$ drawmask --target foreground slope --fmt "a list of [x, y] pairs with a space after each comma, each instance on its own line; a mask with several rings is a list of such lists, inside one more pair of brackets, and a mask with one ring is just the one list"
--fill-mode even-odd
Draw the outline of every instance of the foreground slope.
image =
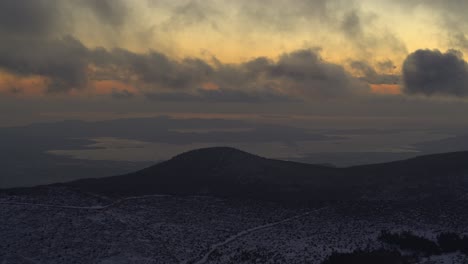
[[423, 156], [407, 160], [380, 164], [358, 166], [347, 168], [335, 168], [324, 166], [269, 159], [250, 154], [233, 148], [219, 147], [190, 151], [179, 155], [167, 161], [134, 173], [106, 178], [81, 180], [64, 184], [84, 190], [111, 195], [139, 195], [159, 193], [195, 195], [210, 195], [227, 197], [262, 198], [277, 200], [318, 199], [322, 200], [369, 199], [465, 199], [468, 192], [468, 152], [460, 152]]
[[[323, 207], [304, 205], [291, 206], [280, 203], [236, 200], [194, 196], [147, 196], [118, 202], [97, 200], [95, 196], [78, 193], [74, 195], [65, 188], [43, 187], [52, 190], [46, 195], [0, 196], [0, 263], [12, 264], [27, 263], [47, 263], [51, 264], [74, 263], [133, 263], [137, 264], [150, 263], [208, 263], [225, 264], [230, 263], [249, 264], [253, 263], [324, 264], [323, 260], [335, 252], [349, 252], [359, 249], [377, 249], [384, 246], [378, 237], [382, 230], [408, 230], [433, 240], [439, 233], [450, 232], [467, 234], [467, 201], [452, 201], [441, 203], [428, 203], [401, 201], [351, 201], [338, 203]], [[468, 258], [457, 253], [444, 262], [429, 261], [411, 262], [417, 264], [467, 264]], [[348, 264], [357, 262], [344, 262]]]

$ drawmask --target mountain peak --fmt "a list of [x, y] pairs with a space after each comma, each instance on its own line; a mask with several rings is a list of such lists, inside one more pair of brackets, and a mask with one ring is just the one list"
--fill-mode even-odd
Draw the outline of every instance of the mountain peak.
[[204, 148], [188, 151], [180, 154], [172, 158], [171, 161], [176, 161], [197, 159], [212, 160], [226, 160], [224, 159], [234, 160], [246, 158], [260, 158], [262, 157], [231, 147], [211, 147], [207, 148]]

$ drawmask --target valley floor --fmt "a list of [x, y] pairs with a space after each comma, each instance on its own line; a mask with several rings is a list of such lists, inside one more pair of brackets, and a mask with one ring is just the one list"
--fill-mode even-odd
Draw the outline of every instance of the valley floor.
[[[335, 251], [350, 252], [356, 249], [368, 249], [386, 247], [377, 239], [382, 230], [395, 231], [409, 230], [416, 234], [432, 239], [441, 232], [468, 233], [468, 213], [465, 209], [468, 202], [413, 203], [401, 202], [346, 202], [323, 205], [293, 205], [248, 201], [237, 201], [198, 196], [184, 197], [161, 195], [115, 199], [86, 194], [63, 188], [45, 188], [32, 194], [0, 194], [0, 263], [188, 263], [320, 263]], [[468, 263], [464, 255], [454, 253], [445, 255], [422, 258], [420, 263]]]

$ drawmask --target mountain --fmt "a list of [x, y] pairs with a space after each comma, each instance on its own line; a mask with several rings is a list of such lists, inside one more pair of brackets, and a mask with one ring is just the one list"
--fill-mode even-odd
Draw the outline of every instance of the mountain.
[[437, 199], [441, 200], [468, 199], [468, 152], [454, 152], [450, 153], [437, 154], [422, 156], [405, 160], [379, 164], [356, 166], [345, 169], [348, 177], [355, 177], [359, 179], [356, 183], [360, 184], [363, 196], [373, 199], [409, 199], [413, 200], [418, 199]]
[[231, 148], [217, 147], [190, 151], [179, 155], [167, 161], [133, 173], [112, 177], [93, 179], [87, 179], [61, 184], [87, 191], [114, 196], [121, 196], [155, 194], [207, 195], [244, 198], [256, 198], [276, 200], [323, 200], [374, 199], [394, 200], [443, 199], [448, 200], [468, 198], [468, 152], [460, 152], [423, 156], [406, 160], [387, 163], [340, 168], [269, 159]]
[[331, 195], [339, 189], [339, 180], [334, 173], [335, 169], [328, 166], [313, 165], [293, 162], [269, 159], [231, 148], [223, 147], [217, 147], [190, 151], [179, 155], [169, 160], [134, 173], [114, 177], [94, 179], [85, 179], [65, 184], [89, 191], [104, 193], [108, 195], [137, 195], [159, 193], [227, 196], [251, 198], [286, 199], [297, 199], [305, 197], [324, 197], [324, 195]]

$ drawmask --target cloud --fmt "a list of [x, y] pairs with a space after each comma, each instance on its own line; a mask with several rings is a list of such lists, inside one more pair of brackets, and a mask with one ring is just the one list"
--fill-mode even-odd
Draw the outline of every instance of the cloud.
[[113, 98], [120, 99], [127, 99], [132, 98], [136, 95], [135, 94], [125, 89], [123, 90], [119, 90], [113, 87], [111, 95]]
[[[85, 45], [78, 37], [67, 33], [72, 32], [84, 10], [88, 11], [84, 17], [95, 16], [103, 25], [118, 28], [129, 22], [128, 17], [132, 11], [128, 1], [114, 0], [83, 0], [69, 3], [55, 0], [6, 0], [0, 2], [0, 69], [14, 75], [21, 77], [39, 76], [44, 78], [48, 85], [47, 92], [68, 92], [74, 89], [85, 89], [90, 86], [90, 81], [101, 80], [114, 80], [133, 84], [141, 89], [141, 93], [173, 93], [177, 90], [182, 90], [193, 97], [236, 101], [277, 100], [287, 94], [292, 97], [319, 98], [355, 95], [370, 90], [366, 84], [350, 75], [341, 65], [323, 60], [318, 49], [302, 49], [283, 53], [277, 58], [258, 57], [235, 63], [224, 63], [216, 59], [203, 59], [192, 57], [175, 58], [160, 51], [136, 52], [122, 47], [114, 48], [93, 47]], [[340, 10], [349, 10], [355, 4], [336, 0], [330, 1], [315, 0], [311, 1], [300, 1], [292, 6], [289, 1], [277, 0], [263, 10], [264, 2], [257, 0], [253, 0], [249, 14], [235, 13], [234, 18], [240, 21], [241, 16], [247, 16], [253, 21], [268, 21], [278, 15], [285, 19], [278, 22], [277, 26], [291, 22], [291, 27], [303, 19], [318, 21], [322, 18], [331, 23], [343, 15]], [[222, 11], [214, 1], [186, 1], [167, 9], [170, 24], [183, 27], [198, 23], [209, 23], [216, 25]], [[363, 26], [361, 15], [357, 11], [347, 20], [352, 32], [353, 17], [360, 32]], [[220, 88], [216, 91], [206, 91], [200, 88], [207, 83], [212, 83]], [[247, 10], [249, 6], [246, 1], [233, 4], [237, 10]]]
[[387, 72], [393, 72], [397, 67], [394, 63], [393, 61], [387, 59], [387, 60], [377, 62], [377, 66], [380, 71]]
[[[326, 34], [322, 38], [330, 39], [338, 37], [339, 40], [344, 39], [353, 45], [354, 52], [361, 53], [360, 55], [367, 56], [376, 52], [376, 49], [382, 47], [393, 52], [407, 54], [406, 46], [399, 38], [379, 15], [367, 9], [363, 8], [363, 1], [359, 1], [349, 0], [345, 1], [339, 0], [300, 0], [292, 2], [285, 0], [272, 0], [266, 6], [262, 0], [250, 0], [248, 1], [239, 1], [238, 10], [236, 20], [241, 21], [241, 27], [244, 33], [252, 31], [256, 33], [266, 31], [270, 34], [293, 35], [313, 34], [319, 36], [324, 33]], [[320, 45], [325, 47], [326, 45], [322, 43]]]
[[457, 33], [450, 34], [449, 40], [451, 45], [454, 47], [457, 47], [463, 50], [468, 51], [468, 36], [461, 32], [455, 32]]
[[51, 36], [58, 37], [62, 34], [70, 34], [73, 29], [79, 26], [82, 18], [81, 9], [85, 8], [85, 12], [98, 20], [100, 24], [95, 27], [100, 27], [103, 25], [111, 25], [111, 27], [116, 28], [123, 26], [127, 21], [131, 10], [130, 6], [128, 5], [129, 1], [117, 0], [83, 0], [71, 1], [49, 0], [2, 0], [0, 3], [0, 36], [4, 37], [25, 36], [29, 38], [34, 37], [46, 37]]
[[22, 76], [28, 76], [37, 75], [47, 77], [50, 79], [49, 91], [55, 91], [68, 90], [72, 88], [79, 88], [85, 86], [88, 80], [87, 69], [87, 63], [88, 49], [80, 42], [72, 37], [68, 36], [60, 39], [53, 40], [32, 38], [27, 40], [14, 38], [8, 39], [3, 39], [0, 45], [0, 68], [14, 74]]
[[449, 96], [468, 96], [468, 66], [467, 61], [463, 60], [461, 52], [453, 50], [449, 50], [445, 54], [438, 50], [417, 50], [406, 58], [403, 65], [403, 75], [404, 87], [403, 91], [408, 94], [420, 94], [430, 96], [436, 95]]
[[73, 31], [72, 28], [76, 26], [78, 15], [78, 7], [84, 7], [93, 10], [92, 14], [104, 23], [109, 23], [115, 26], [124, 18], [127, 9], [120, 0], [113, 1], [105, 0], [84, 0], [69, 2], [54, 0], [6, 0], [0, 2], [0, 61], [0, 69], [14, 75], [21, 77], [41, 76], [46, 79], [48, 92], [65, 92], [74, 88], [79, 89], [86, 87], [90, 78], [89, 73], [91, 50], [75, 37], [66, 33]]
[[406, 45], [392, 29], [380, 18], [379, 14], [368, 11], [363, 11], [362, 8], [355, 8], [347, 11], [339, 17], [340, 21], [339, 30], [344, 36], [354, 47], [355, 51], [363, 58], [368, 58], [373, 56], [380, 50], [390, 52], [394, 55], [397, 54], [407, 54], [407, 50]]
[[135, 75], [142, 82], [153, 85], [157, 88], [170, 89], [182, 89], [195, 88], [196, 84], [199, 84], [207, 80], [208, 76], [212, 74], [213, 70], [211, 66], [206, 62], [200, 59], [194, 58], [185, 58], [179, 61], [171, 58], [161, 52], [151, 51], [145, 54], [136, 53], [123, 49], [116, 49], [109, 51], [102, 48], [91, 51], [91, 62], [104, 69], [104, 71], [110, 69], [111, 71], [126, 72], [128, 76], [120, 76], [129, 79], [131, 75]]
[[258, 0], [252, 0], [248, 1], [239, 1], [237, 15], [239, 20], [244, 21], [250, 27], [245, 30], [251, 30], [262, 29], [276, 32], [289, 33], [294, 32], [305, 20], [309, 25], [323, 22], [327, 23], [336, 19], [336, 15], [337, 10], [346, 9], [350, 6], [352, 6], [354, 1], [347, 1], [341, 4], [339, 0], [309, 0], [305, 1], [303, 0], [295, 1], [294, 4], [286, 0], [271, 0], [267, 6], [264, 1]]
[[[89, 86], [90, 81], [111, 80], [133, 83], [142, 89], [142, 93], [167, 92], [166, 98], [176, 90], [185, 90], [192, 99], [231, 101], [248, 101], [277, 100], [287, 93], [293, 97], [319, 98], [355, 95], [367, 91], [368, 86], [352, 76], [340, 65], [324, 61], [321, 57], [319, 49], [305, 49], [283, 54], [276, 60], [264, 57], [254, 58], [245, 62], [232, 64], [222, 62], [216, 59], [210, 60], [188, 57], [180, 59], [174, 59], [160, 52], [152, 51], [145, 53], [136, 53], [122, 48], [110, 50], [102, 48], [90, 49], [72, 36], [56, 39], [32, 38], [28, 42], [17, 38], [7, 39], [0, 44], [0, 69], [19, 76], [43, 76], [49, 81], [48, 92], [66, 92], [72, 89], [81, 89]], [[219, 91], [211, 91], [197, 90], [208, 83], [220, 88]]]
[[401, 7], [403, 11], [412, 11], [412, 16], [416, 15], [413, 11], [417, 10], [418, 12], [425, 11], [431, 16], [425, 23], [431, 22], [435, 22], [434, 24], [441, 32], [441, 37], [440, 42], [449, 47], [468, 51], [468, 43], [466, 33], [468, 29], [468, 18], [466, 15], [466, 10], [468, 10], [468, 1], [460, 0], [445, 1], [433, 0], [415, 0], [411, 1], [403, 0], [395, 0], [397, 6]]
[[59, 1], [49, 0], [2, 0], [0, 3], [0, 35], [5, 36], [6, 34], [13, 35], [46, 35], [51, 33], [56, 27], [57, 21], [59, 17]]
[[273, 102], [287, 102], [294, 101], [294, 99], [285, 94], [281, 94], [269, 91], [255, 92], [250, 92], [235, 90], [224, 89], [222, 90], [210, 90], [198, 89], [193, 92], [154, 92], [145, 94], [147, 98], [154, 101], [175, 102], [208, 102], [213, 103], [220, 102], [227, 103], [225, 102], [236, 103], [250, 103]]
[[314, 97], [328, 97], [343, 96], [357, 94], [368, 91], [368, 87], [364, 83], [360, 82], [349, 74], [341, 65], [330, 63], [323, 60], [320, 56], [317, 50], [304, 49], [306, 50], [299, 50], [281, 55], [278, 61], [269, 67], [268, 76], [281, 81], [291, 89], [298, 91], [299, 93]]
[[[70, 36], [57, 39], [32, 38], [27, 40], [13, 38], [4, 40], [0, 45], [0, 68], [10, 73], [21, 76], [32, 76], [37, 75], [49, 78], [49, 92], [65, 92], [75, 88], [85, 88], [92, 78], [105, 78], [117, 80], [130, 80], [134, 76], [138, 77], [139, 81], [161, 88], [172, 89], [187, 89], [203, 82], [212, 70], [211, 66], [199, 59], [186, 58], [181, 61], [174, 60], [159, 52], [152, 52], [141, 54], [122, 49], [117, 49], [110, 51], [102, 48], [94, 49], [89, 49], [78, 40]], [[100, 68], [90, 73], [90, 66], [96, 65]]]
[[[354, 70], [360, 75], [362, 79], [371, 84], [396, 84], [400, 82], [400, 76], [395, 74], [379, 73], [370, 65], [364, 61], [350, 61], [350, 67]], [[395, 67], [391, 61], [385, 61], [377, 64], [381, 70], [390, 71]]]
[[[239, 101], [243, 100], [251, 102], [265, 99], [276, 100], [283, 97], [284, 93], [292, 96], [323, 97], [332, 97], [356, 94], [367, 91], [368, 87], [362, 82], [351, 76], [342, 66], [324, 61], [319, 54], [319, 50], [306, 49], [282, 54], [277, 61], [263, 57], [255, 58], [238, 64], [225, 64], [218, 60], [208, 61], [196, 58], [186, 58], [179, 60], [172, 59], [162, 53], [154, 51], [144, 54], [139, 54], [121, 49], [109, 51], [102, 49], [92, 51], [92, 60], [102, 71], [121, 72], [127, 72], [127, 80], [132, 76], [137, 76], [147, 89], [146, 93], [153, 99], [162, 100], [202, 100]], [[209, 83], [220, 89], [203, 90], [199, 88]], [[104, 76], [112, 73], [100, 74]], [[176, 92], [172, 90], [182, 90]]]
[[[346, 41], [350, 44], [346, 52], [349, 56], [350, 51], [364, 57], [381, 52], [393, 52], [405, 56], [407, 52], [405, 44], [386, 22], [376, 13], [364, 8], [362, 1], [348, 0], [297, 0], [292, 2], [285, 0], [271, 0], [266, 6], [264, 1], [259, 0], [219, 1], [207, 1], [193, 0], [166, 4], [158, 3], [155, 9], [166, 10], [169, 16], [160, 23], [154, 23], [154, 30], [165, 40], [180, 36], [185, 39], [189, 36], [198, 39], [196, 32], [206, 33], [208, 39], [216, 39], [220, 38], [247, 43], [252, 50], [265, 49], [265, 45], [277, 45], [284, 42], [303, 42], [312, 43], [308, 47], [318, 45], [327, 48], [333, 48], [327, 44], [335, 45], [339, 42]], [[323, 43], [324, 38], [331, 43]], [[270, 43], [263, 40], [274, 40]], [[178, 45], [185, 46], [185, 42]], [[300, 44], [294, 48], [300, 48]]]
[[75, 1], [45, 0], [2, 0], [0, 3], [0, 34], [38, 36], [55, 35], [65, 29], [70, 30], [78, 24], [81, 18], [79, 14], [80, 8], [85, 8], [85, 10], [95, 18], [102, 24], [110, 25], [113, 27], [119, 27], [125, 24], [132, 10], [129, 5], [130, 1], [120, 0], [79, 0]]
[[129, 10], [128, 1], [116, 0], [81, 0], [80, 4], [90, 9], [100, 21], [113, 26], [118, 27], [122, 26], [126, 21], [129, 14]]
[[346, 36], [353, 39], [354, 38], [362, 37], [363, 31], [363, 26], [361, 20], [361, 18], [355, 9], [352, 11], [347, 13], [344, 17], [342, 23], [341, 21], [340, 29], [344, 32]]
[[210, 25], [212, 29], [217, 29], [217, 21], [223, 17], [222, 12], [211, 3], [205, 0], [206, 1], [190, 1], [174, 8], [170, 17], [163, 23], [162, 28], [167, 31], [172, 30], [178, 30], [193, 26], [204, 24]]

